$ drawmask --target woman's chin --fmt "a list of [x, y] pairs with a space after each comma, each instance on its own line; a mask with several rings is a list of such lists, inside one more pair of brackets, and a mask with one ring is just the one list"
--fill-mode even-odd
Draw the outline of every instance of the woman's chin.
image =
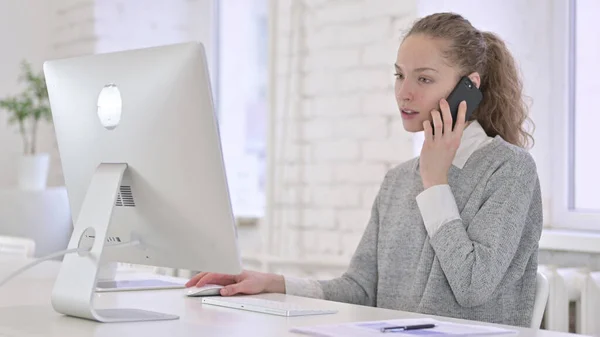
[[415, 121], [410, 120], [412, 121], [403, 120], [403, 126], [406, 132], [418, 132], [423, 131], [423, 124]]

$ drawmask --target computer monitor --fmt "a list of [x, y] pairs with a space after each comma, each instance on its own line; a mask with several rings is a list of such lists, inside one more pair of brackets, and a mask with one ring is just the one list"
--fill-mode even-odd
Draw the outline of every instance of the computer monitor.
[[[93, 302], [99, 262], [112, 261], [233, 274], [242, 272], [237, 235], [227, 182], [217, 121], [213, 106], [211, 89], [204, 48], [201, 43], [191, 42], [143, 49], [47, 61], [44, 69], [63, 172], [75, 228], [67, 248], [92, 247], [89, 254], [76, 253], [65, 256], [52, 293], [52, 304], [55, 310], [64, 314], [104, 322], [176, 319], [177, 316], [134, 309], [94, 309]], [[105, 242], [125, 244], [120, 247], [105, 247]]]

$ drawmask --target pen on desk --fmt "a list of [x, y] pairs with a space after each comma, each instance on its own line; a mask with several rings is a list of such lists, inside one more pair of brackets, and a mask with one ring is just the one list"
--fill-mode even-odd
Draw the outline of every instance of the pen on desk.
[[424, 329], [434, 328], [436, 324], [422, 324], [418, 325], [414, 325], [398, 326], [394, 326], [384, 327], [379, 330], [382, 332], [389, 332], [398, 330], [403, 331], [411, 330]]

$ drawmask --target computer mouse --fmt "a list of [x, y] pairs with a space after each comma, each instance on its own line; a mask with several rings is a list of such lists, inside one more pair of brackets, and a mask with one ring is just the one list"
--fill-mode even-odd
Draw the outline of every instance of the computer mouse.
[[213, 284], [208, 284], [201, 287], [193, 287], [187, 288], [185, 292], [186, 296], [190, 297], [213, 296], [218, 296], [220, 295], [220, 291], [224, 286]]

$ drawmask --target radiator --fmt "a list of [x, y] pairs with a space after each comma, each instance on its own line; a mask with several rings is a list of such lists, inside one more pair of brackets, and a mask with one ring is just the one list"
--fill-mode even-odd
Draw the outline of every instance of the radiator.
[[[591, 271], [584, 268], [560, 268], [545, 265], [540, 267], [540, 271], [547, 276], [549, 283], [549, 296], [544, 317], [544, 329], [562, 332], [575, 332], [581, 334], [596, 336], [600, 336], [600, 272]], [[574, 303], [575, 311], [571, 312], [572, 303]], [[574, 324], [570, 324], [573, 316], [574, 318]]]

